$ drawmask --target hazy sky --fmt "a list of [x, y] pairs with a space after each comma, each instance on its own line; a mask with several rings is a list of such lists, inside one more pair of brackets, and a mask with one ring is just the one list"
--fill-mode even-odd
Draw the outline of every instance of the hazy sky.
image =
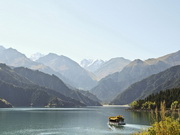
[[180, 0], [0, 0], [0, 45], [2, 45], [6, 48], [11, 47], [29, 56], [34, 53], [39, 52], [46, 54], [50, 52], [56, 53], [60, 55], [65, 55], [78, 62], [84, 58], [102, 59], [107, 60], [114, 57], [124, 57], [133, 60], [139, 58], [143, 60], [149, 58], [157, 57], [180, 50]]

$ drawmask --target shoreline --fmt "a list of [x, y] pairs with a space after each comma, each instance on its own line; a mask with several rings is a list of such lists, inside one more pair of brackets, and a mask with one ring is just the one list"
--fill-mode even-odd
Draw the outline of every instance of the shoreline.
[[101, 105], [104, 107], [131, 107], [128, 105]]

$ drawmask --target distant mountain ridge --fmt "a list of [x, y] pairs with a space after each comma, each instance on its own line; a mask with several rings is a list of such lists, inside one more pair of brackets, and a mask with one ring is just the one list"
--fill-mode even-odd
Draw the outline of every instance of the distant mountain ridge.
[[34, 53], [36, 54], [32, 54], [30, 57], [31, 60], [34, 61], [35, 61], [44, 56], [46, 55], [39, 53]]
[[143, 99], [152, 94], [160, 92], [162, 90], [170, 89], [175, 88], [180, 88], [180, 65], [178, 65], [170, 68], [164, 71], [157, 74], [155, 74], [143, 80], [133, 84], [123, 92], [116, 97], [111, 103], [112, 104], [128, 104], [135, 100]]
[[105, 102], [110, 102], [116, 96], [120, 93], [122, 92], [132, 84], [145, 78], [153, 74], [155, 74], [165, 70], [171, 67], [179, 64], [180, 60], [180, 51], [155, 59], [150, 59], [143, 61], [139, 59], [137, 59], [133, 61], [126, 66], [124, 67], [122, 71], [118, 73], [118, 72], [108, 76], [104, 78], [99, 82], [97, 86], [92, 89], [91, 92], [96, 95], [99, 99]]
[[122, 57], [115, 57], [117, 58], [113, 58], [107, 61], [100, 60], [86, 59], [82, 60], [80, 65], [87, 70], [93, 72], [96, 76], [98, 81], [99, 80], [100, 80], [105, 77], [116, 72], [120, 72], [123, 68], [131, 62], [131, 61]]
[[4, 47], [0, 45], [0, 53], [4, 50], [6, 49]]
[[[1, 63], [5, 63], [10, 66], [16, 67], [23, 66], [21, 67], [26, 67], [34, 70], [38, 70], [49, 74], [54, 74], [60, 78], [65, 83], [77, 88], [84, 89], [88, 89], [86, 90], [93, 88], [97, 83], [97, 76], [94, 74], [86, 70], [79, 66], [79, 64], [69, 58], [65, 56], [61, 56], [51, 53], [48, 55], [42, 57], [42, 55], [38, 53], [38, 57], [34, 59], [37, 59], [39, 56], [41, 60], [44, 59], [44, 61], [42, 62], [38, 61], [33, 61], [25, 56], [25, 55], [17, 51], [16, 49], [10, 48], [7, 49], [2, 46], [0, 46], [0, 61]], [[118, 66], [116, 66], [117, 70], [115, 70], [112, 66], [112, 71], [108, 71], [105, 69], [111, 69], [111, 67], [105, 66], [101, 66], [105, 68], [100, 71], [100, 69], [101, 65], [105, 64], [106, 65], [104, 61], [100, 60], [95, 60], [97, 61], [92, 61], [93, 63], [88, 67], [93, 69], [94, 70], [98, 68], [98, 75], [100, 72], [100, 78], [103, 77], [118, 70], [118, 71], [120, 70]], [[51, 55], [51, 60], [49, 59], [46, 57], [50, 57]], [[112, 62], [111, 64], [108, 64], [113, 66]], [[70, 69], [64, 69], [68, 67]], [[47, 61], [46, 62], [45, 58], [47, 58]]]
[[21, 63], [22, 66], [30, 67], [31, 66], [37, 66], [38, 64], [33, 62], [30, 60], [23, 54], [12, 48], [7, 48], [9, 49], [4, 49], [1, 51], [0, 52], [0, 62], [2, 63], [6, 63], [7, 65], [14, 66], [20, 66], [19, 64]]
[[[73, 96], [76, 97], [81, 97], [83, 100], [85, 95], [89, 95], [90, 100], [91, 94], [77, 90], [76, 92], [76, 88], [81, 89], [87, 89], [85, 90], [91, 89], [90, 93], [91, 92], [99, 98], [102, 102], [106, 102], [108, 103], [118, 95], [121, 93], [131, 85], [148, 77], [152, 75], [163, 71], [173, 66], [180, 65], [180, 51], [173, 53], [157, 58], [148, 59], [144, 61], [137, 59], [131, 62], [128, 59], [126, 64], [122, 65], [123, 62], [119, 62], [121, 58], [114, 58], [108, 61], [90, 61], [92, 62], [86, 65], [92, 68], [96, 68], [96, 71], [94, 71], [94, 74], [86, 69], [83, 69], [79, 64], [67, 57], [51, 53], [38, 59], [37, 61], [33, 61], [28, 58], [23, 54], [12, 48], [7, 49], [0, 45], [0, 63], [5, 63], [9, 66], [14, 67], [18, 67], [20, 66], [29, 68], [34, 70], [38, 70], [51, 75], [54, 74], [54, 76], [59, 78], [68, 85], [69, 89], [74, 89]], [[26, 78], [27, 83], [20, 83], [14, 75], [13, 83], [17, 83], [18, 87], [23, 87], [18, 85], [24, 85], [23, 89], [35, 83]], [[97, 77], [102, 80], [97, 83]], [[7, 79], [11, 80], [8, 76]], [[6, 84], [8, 82], [2, 82]], [[92, 98], [96, 99], [96, 97], [92, 97]], [[60, 101], [59, 99], [55, 101]], [[25, 81], [25, 78], [22, 80]]]
[[123, 68], [131, 62], [131, 61], [122, 57], [115, 57], [117, 58], [113, 58], [108, 61], [104, 62], [101, 66], [102, 67], [100, 67], [94, 72], [95, 74], [98, 78], [98, 80], [99, 80], [107, 76], [116, 72], [120, 72]]
[[94, 73], [94, 72], [102, 66], [105, 62], [105, 61], [99, 59], [95, 60], [91, 59], [85, 59], [81, 61], [80, 64], [82, 67], [89, 71]]
[[25, 67], [35, 70], [39, 70], [46, 73], [50, 74], [54, 74], [56, 75], [66, 83], [68, 84], [72, 84], [69, 80], [60, 74], [61, 73], [56, 72], [49, 67], [44, 65], [44, 64], [39, 63], [31, 60], [28, 58], [23, 54], [17, 51], [16, 49], [10, 48], [7, 49], [2, 46], [0, 46], [0, 63], [4, 63], [10, 66], [17, 67]]
[[68, 57], [51, 53], [49, 53], [49, 54], [37, 60], [37, 62], [41, 63], [52, 68], [55, 71], [60, 73], [68, 79], [74, 84], [76, 88], [89, 89], [90, 89], [95, 86], [97, 82], [94, 75], [83, 68], [77, 63], [69, 58]]

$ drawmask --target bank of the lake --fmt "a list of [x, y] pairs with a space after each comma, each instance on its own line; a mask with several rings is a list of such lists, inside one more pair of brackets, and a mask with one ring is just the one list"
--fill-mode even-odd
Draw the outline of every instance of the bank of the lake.
[[129, 108], [131, 106], [127, 105], [112, 105], [106, 104], [108, 105], [103, 105], [103, 107], [125, 107]]
[[[147, 128], [150, 124], [150, 120], [149, 113], [140, 112], [136, 112], [126, 111], [127, 107], [86, 107], [84, 108], [14, 108], [0, 109], [0, 128], [1, 126], [0, 134], [3, 135], [48, 135], [46, 134], [55, 135], [90, 135], [94, 134], [99, 135], [128, 135], [135, 132], [139, 131], [144, 128]], [[117, 115], [123, 115], [125, 118], [126, 125], [121, 128], [117, 128], [109, 127], [107, 123], [109, 116], [115, 116]]]

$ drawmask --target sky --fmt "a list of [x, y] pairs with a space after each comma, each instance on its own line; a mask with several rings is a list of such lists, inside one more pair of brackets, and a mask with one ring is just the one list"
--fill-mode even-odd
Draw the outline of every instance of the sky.
[[180, 0], [0, 0], [0, 44], [7, 48], [11, 47], [23, 53], [28, 57], [37, 52], [44, 54], [53, 53], [66, 56], [78, 62], [85, 58], [88, 59], [99, 59], [108, 60], [115, 57], [123, 57], [130, 60], [139, 59], [145, 60], [146, 59], [159, 57], [180, 50]]

